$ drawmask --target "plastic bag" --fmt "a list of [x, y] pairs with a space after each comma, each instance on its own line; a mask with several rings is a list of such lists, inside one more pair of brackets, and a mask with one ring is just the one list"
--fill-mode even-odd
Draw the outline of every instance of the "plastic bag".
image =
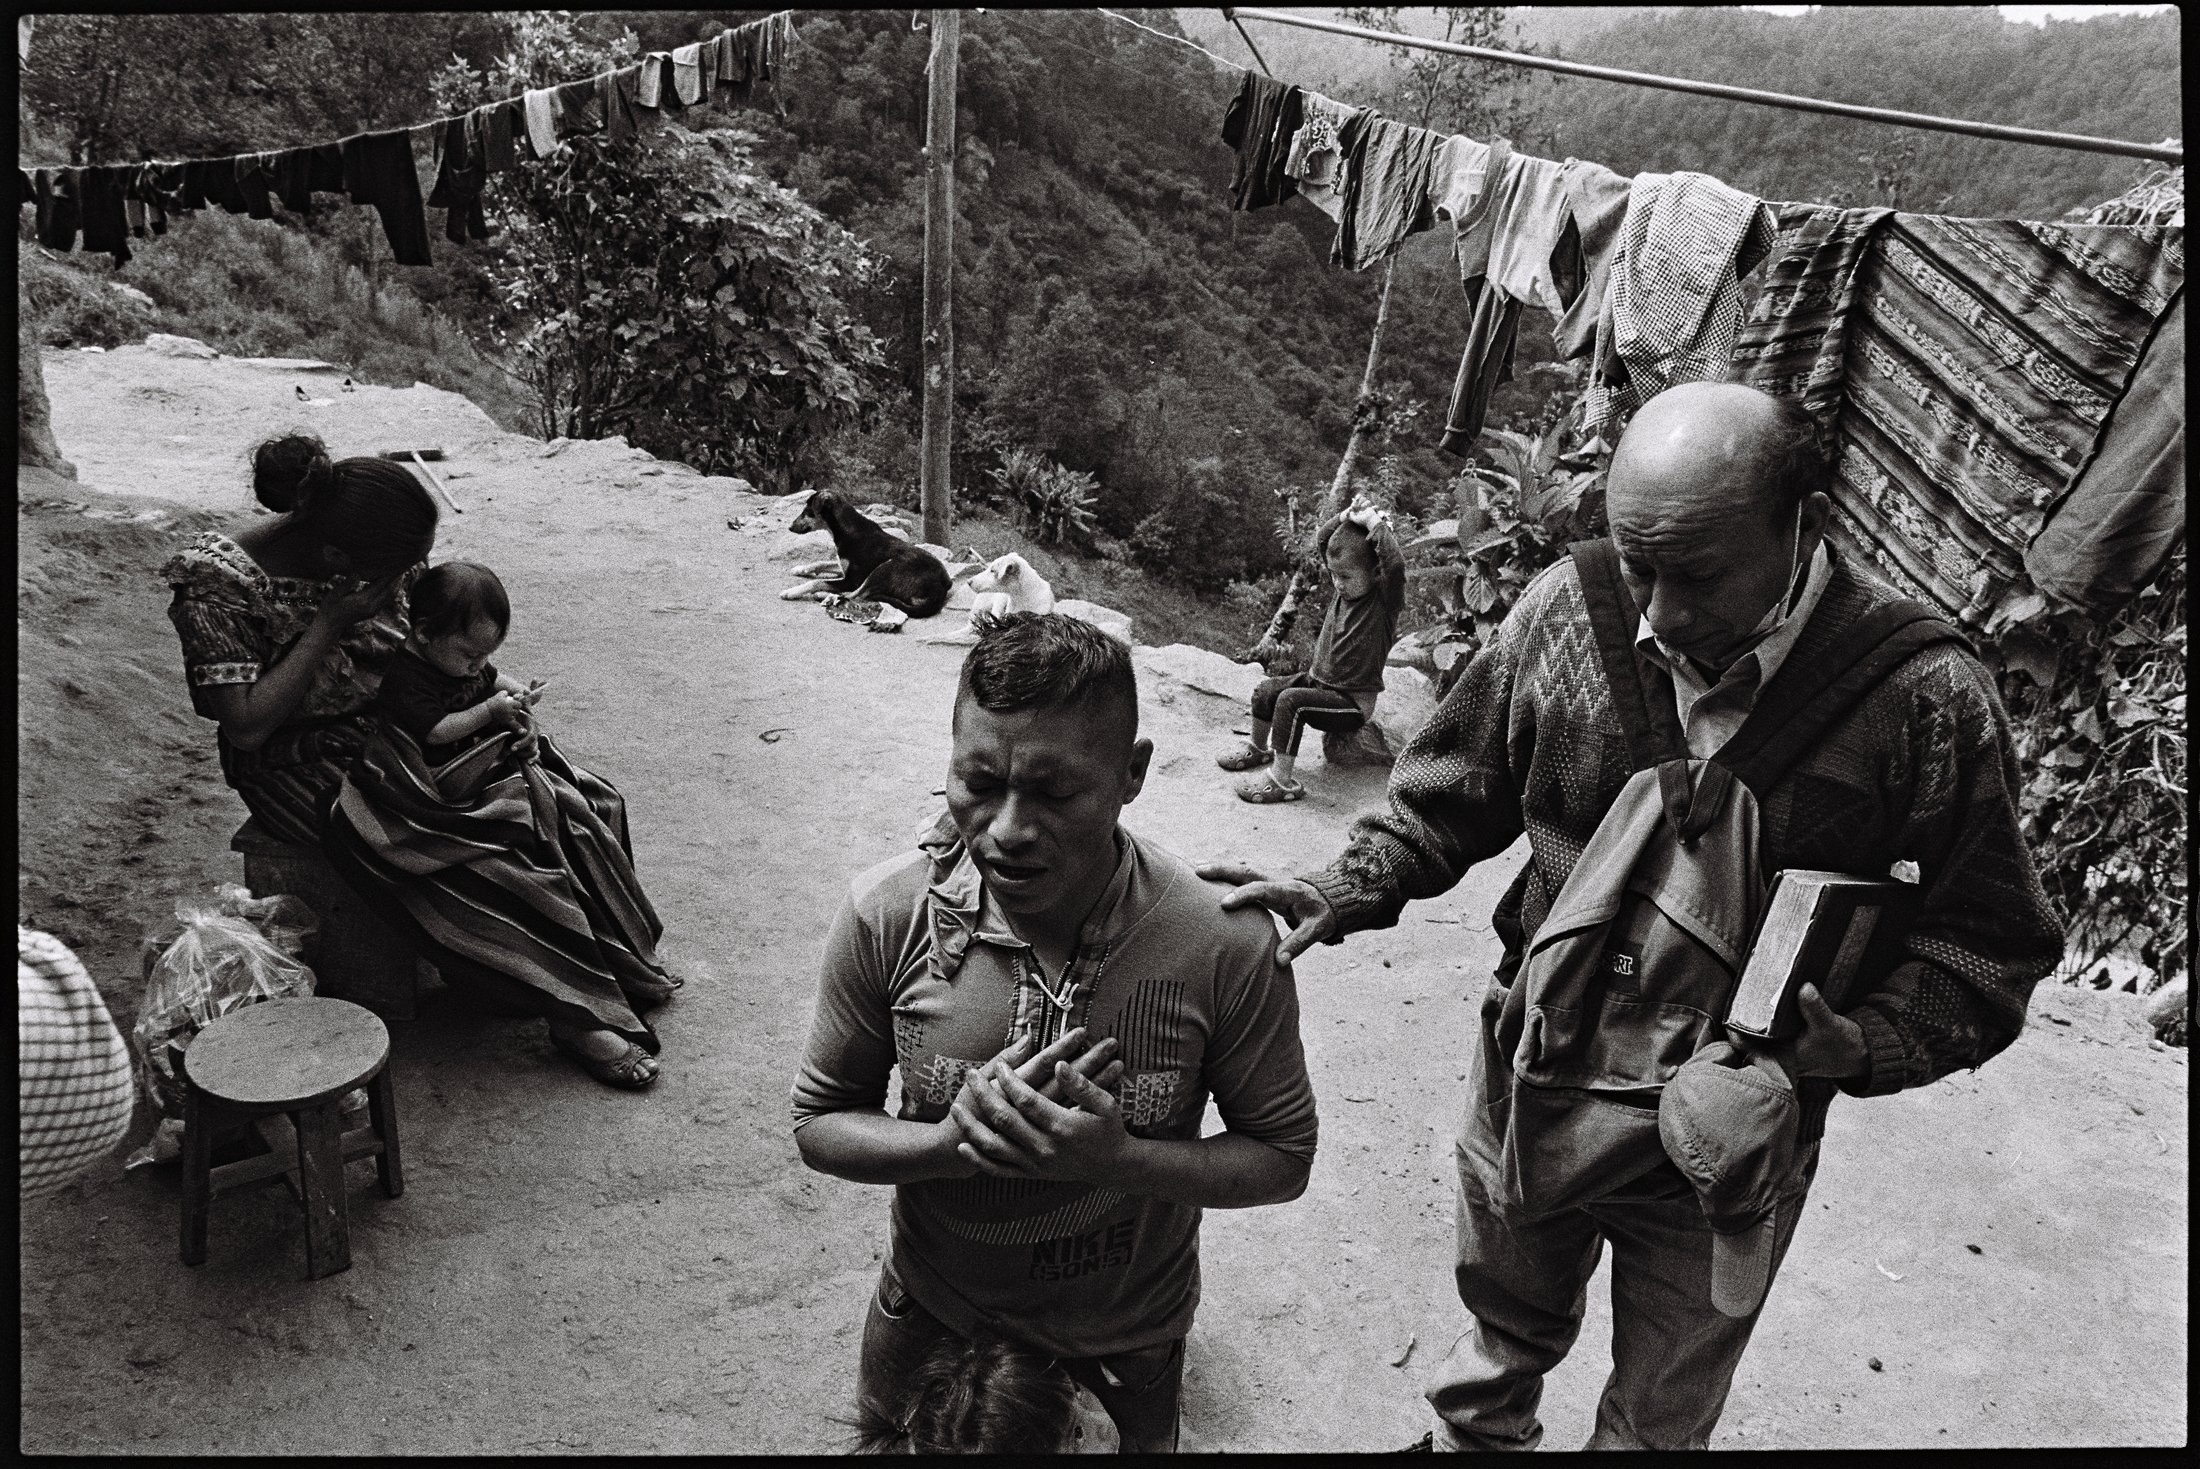
[[275, 998], [314, 994], [314, 973], [297, 957], [318, 923], [308, 906], [293, 895], [256, 898], [237, 884], [223, 884], [212, 903], [182, 900], [176, 907], [182, 931], [155, 956], [148, 945], [147, 986], [133, 1036], [150, 1105], [160, 1117], [181, 1118], [184, 1095], [172, 1048], [181, 1049], [210, 1022], [246, 1005]]

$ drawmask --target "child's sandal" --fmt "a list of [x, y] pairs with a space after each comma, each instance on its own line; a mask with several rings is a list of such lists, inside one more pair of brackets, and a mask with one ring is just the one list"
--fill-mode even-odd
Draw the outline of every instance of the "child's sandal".
[[1237, 794], [1241, 800], [1256, 804], [1275, 804], [1300, 800], [1305, 796], [1304, 786], [1297, 783], [1282, 785], [1271, 778], [1259, 782], [1249, 783], [1238, 787]]

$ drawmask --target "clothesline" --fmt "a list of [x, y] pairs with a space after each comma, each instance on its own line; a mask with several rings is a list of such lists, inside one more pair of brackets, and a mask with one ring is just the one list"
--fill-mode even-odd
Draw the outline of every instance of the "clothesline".
[[1849, 117], [1883, 124], [2074, 150], [2136, 157], [2181, 165], [2182, 146], [2169, 142], [2154, 144], [2017, 127], [1858, 105], [1715, 83], [1655, 75], [1370, 29], [1274, 10], [1222, 8], [1221, 14], [1234, 23], [1239, 17], [1550, 72], [1715, 97], [1790, 110]]
[[[485, 107], [500, 107], [524, 100], [523, 96], [499, 99], [452, 115], [436, 118], [429, 121], [387, 129], [372, 129], [377, 132], [406, 132], [412, 134], [433, 133], [468, 115]], [[725, 37], [791, 18], [796, 13], [792, 8], [773, 13], [735, 27], [727, 27], [707, 42], [695, 43], [699, 45], [715, 45]], [[165, 159], [161, 160], [143, 160], [138, 163], [106, 165], [112, 167], [154, 166], [171, 167], [180, 163], [205, 162], [213, 161], [206, 159]], [[556, 90], [562, 87], [597, 82], [604, 76], [628, 69], [622, 65], [572, 83], [552, 83], [548, 89]], [[19, 168], [26, 170], [46, 169], [50, 170], [74, 166], [66, 163], [19, 163]], [[791, 40], [794, 33], [790, 25], [786, 33]], [[245, 154], [265, 150], [243, 150]], [[688, 49], [683, 45], [675, 50]], [[653, 55], [670, 53], [647, 53]], [[640, 60], [647, 61], [646, 55]]]

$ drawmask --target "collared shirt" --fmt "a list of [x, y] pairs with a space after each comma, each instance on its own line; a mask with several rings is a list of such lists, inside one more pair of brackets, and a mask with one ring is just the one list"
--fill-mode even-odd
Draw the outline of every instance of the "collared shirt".
[[[1276, 931], [1265, 915], [1222, 912], [1214, 889], [1174, 856], [1118, 828], [1115, 871], [1063, 972], [1041, 977], [1028, 947], [1012, 933], [950, 821], [943, 815], [914, 851], [858, 876], [827, 940], [815, 1020], [792, 1100], [797, 1129], [824, 1113], [886, 1106], [890, 1076], [899, 1071], [899, 1118], [930, 1123], [944, 1119], [966, 1076], [1027, 1030], [1042, 1042], [1080, 1024], [1094, 1040], [1118, 1038], [1125, 1070], [1116, 1092], [1128, 1130], [1140, 1138], [1196, 1139], [1210, 1092], [1226, 1128], [1311, 1160], [1317, 1127], [1290, 970], [1275, 963]], [[911, 1297], [959, 1331], [986, 1324], [1028, 1345], [1071, 1358], [1105, 1355], [1162, 1344], [1188, 1332], [1197, 1298], [1198, 1209], [1100, 1186], [977, 1176], [896, 1186], [892, 1267]]]
[[1781, 625], [1727, 668], [1715, 684], [1707, 681], [1690, 658], [1658, 641], [1646, 616], [1638, 619], [1636, 648], [1671, 674], [1678, 713], [1689, 753], [1698, 758], [1710, 758], [1742, 727], [1760, 694], [1781, 667], [1818, 603], [1831, 576], [1831, 560], [1823, 540], [1814, 553], [1799, 595]]

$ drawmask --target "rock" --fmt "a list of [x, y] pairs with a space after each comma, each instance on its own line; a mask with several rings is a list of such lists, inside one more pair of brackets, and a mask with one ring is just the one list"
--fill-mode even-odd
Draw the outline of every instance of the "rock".
[[163, 333], [152, 333], [146, 339], [144, 345], [147, 350], [160, 355], [185, 358], [208, 359], [218, 358], [221, 354], [215, 349], [195, 339]]
[[2166, 1039], [2185, 1032], [2188, 1020], [2189, 998], [2189, 975], [2179, 974], [2146, 996], [2142, 1005], [2142, 1013], [2157, 1035]]
[[295, 372], [336, 372], [335, 365], [321, 360], [277, 357], [232, 358], [239, 365], [276, 371]]
[[1263, 676], [1256, 666], [1236, 664], [1223, 655], [1184, 644], [1171, 644], [1161, 648], [1134, 648], [1134, 665], [1143, 671], [1168, 677], [1197, 690], [1237, 702], [1248, 702]]
[[703, 473], [700, 469], [679, 461], [661, 461], [662, 471], [669, 474], [701, 477]]
[[774, 535], [765, 554], [768, 559], [776, 561], [803, 562], [827, 559], [834, 556], [835, 550], [829, 531], [820, 530], [799, 535], [786, 531], [780, 531]]
[[1410, 668], [1392, 668], [1385, 671], [1385, 688], [1378, 700], [1375, 719], [1381, 724], [1393, 745], [1400, 748], [1413, 737], [1435, 712], [1437, 701], [1432, 681], [1418, 670]]
[[1349, 732], [1323, 732], [1322, 749], [1325, 763], [1342, 767], [1386, 768], [1394, 764], [1395, 754], [1379, 721], [1370, 721]]
[[119, 282], [110, 282], [110, 288], [124, 297], [149, 308], [154, 308], [158, 305], [151, 297], [141, 290]]
[[556, 456], [569, 446], [570, 440], [562, 436], [553, 440], [540, 451], [538, 457], [547, 458]]
[[1094, 624], [1126, 644], [1133, 643], [1132, 620], [1127, 614], [1104, 605], [1078, 599], [1057, 599], [1053, 610]]

